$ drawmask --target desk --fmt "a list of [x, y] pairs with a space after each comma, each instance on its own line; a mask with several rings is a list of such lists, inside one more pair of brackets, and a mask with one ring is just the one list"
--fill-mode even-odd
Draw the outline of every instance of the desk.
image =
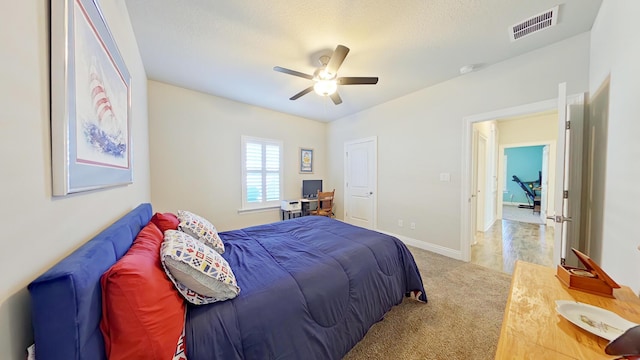
[[[311, 199], [306, 198], [304, 199], [300, 199], [302, 216], [307, 216], [310, 214], [310, 210], [313, 210], [317, 208], [317, 204], [318, 202], [317, 198]], [[310, 206], [315, 203], [315, 207]]]
[[626, 286], [614, 290], [615, 299], [608, 298], [568, 289], [555, 277], [556, 269], [519, 261], [517, 261], [511, 284], [511, 289], [505, 311], [495, 359], [611, 359], [615, 357], [606, 355], [604, 351], [608, 341], [575, 326], [556, 312], [555, 300], [572, 300], [600, 307], [616, 313], [632, 322], [640, 323], [640, 299]]
[[[300, 210], [286, 210], [281, 208], [281, 218], [282, 220], [295, 218], [297, 217], [301, 217], [302, 215], [302, 211]], [[285, 216], [286, 214], [286, 218]]]

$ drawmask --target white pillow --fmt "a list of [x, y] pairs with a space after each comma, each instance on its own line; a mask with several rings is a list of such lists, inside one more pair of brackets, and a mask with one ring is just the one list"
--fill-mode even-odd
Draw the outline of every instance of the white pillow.
[[199, 305], [222, 301], [236, 297], [240, 290], [237, 284], [235, 276], [226, 260], [219, 254], [209, 247], [198, 241], [186, 233], [174, 230], [167, 230], [164, 234], [164, 240], [161, 247], [161, 258], [164, 269], [170, 279], [185, 299], [191, 303]]
[[201, 241], [208, 246], [215, 250], [220, 254], [224, 253], [224, 245], [218, 234], [214, 225], [207, 220], [197, 215], [185, 210], [178, 210], [177, 215], [180, 222], [178, 226], [178, 229]]

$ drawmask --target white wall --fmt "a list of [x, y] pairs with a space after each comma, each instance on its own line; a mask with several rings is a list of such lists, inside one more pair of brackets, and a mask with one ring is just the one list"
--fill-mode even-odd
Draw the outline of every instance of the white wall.
[[0, 42], [2, 46], [3, 65], [0, 69], [0, 150], [3, 154], [0, 158], [0, 226], [4, 230], [1, 238], [0, 283], [0, 359], [24, 359], [25, 349], [33, 341], [29, 298], [26, 286], [39, 275], [105, 227], [140, 203], [150, 201], [148, 155], [146, 78], [124, 1], [102, 1], [103, 10], [132, 78], [132, 120], [134, 185], [53, 199], [51, 191], [49, 85], [49, 1], [13, 1], [9, 11], [0, 11]]
[[[149, 100], [151, 171], [151, 191], [154, 207], [159, 210], [175, 212], [179, 209], [188, 209], [207, 218], [221, 231], [277, 221], [280, 217], [280, 209], [274, 209], [260, 212], [238, 213], [241, 206], [241, 135], [283, 140], [284, 144], [284, 197], [288, 199], [300, 199], [302, 179], [325, 179], [326, 159], [326, 124], [241, 103], [155, 81], [148, 81]], [[299, 147], [314, 148], [314, 174], [299, 174]]]
[[[329, 176], [338, 189], [342, 187], [343, 171], [343, 145], [345, 141], [378, 135], [378, 227], [382, 230], [422, 241], [425, 246], [454, 256], [460, 255], [461, 217], [461, 189], [463, 118], [470, 115], [557, 98], [557, 83], [567, 82], [569, 94], [587, 91], [588, 85], [589, 33], [585, 33], [561, 42], [399, 98], [329, 124], [328, 135]], [[397, 226], [397, 219], [416, 223], [416, 230]], [[451, 182], [439, 182], [439, 173], [451, 173]], [[342, 202], [338, 200], [336, 214], [343, 214]]]
[[640, 290], [640, 252], [636, 249], [640, 242], [640, 228], [636, 225], [640, 217], [640, 189], [638, 185], [640, 177], [640, 144], [637, 139], [640, 132], [640, 66], [640, 29], [637, 25], [637, 14], [640, 14], [640, 2], [633, 0], [604, 0], [592, 29], [591, 42], [591, 61], [589, 74], [589, 88], [592, 93], [596, 91], [610, 73], [610, 87], [607, 149], [596, 149], [596, 151], [606, 151], [606, 169], [604, 205], [604, 219], [601, 249], [597, 249], [601, 254], [601, 267], [617, 282], [630, 286], [637, 292]]
[[558, 133], [558, 116], [556, 111], [549, 114], [544, 113], [511, 120], [499, 121], [497, 126], [500, 130], [500, 137], [499, 141], [500, 145], [504, 145], [548, 141], [556, 141]]

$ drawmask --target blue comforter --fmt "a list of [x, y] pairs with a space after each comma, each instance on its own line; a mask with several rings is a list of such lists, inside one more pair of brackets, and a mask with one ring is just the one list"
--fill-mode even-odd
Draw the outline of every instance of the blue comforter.
[[235, 359], [341, 359], [391, 307], [400, 303], [407, 292], [417, 290], [422, 292], [421, 300], [426, 301], [422, 281], [413, 257], [404, 244], [395, 238], [323, 217], [311, 216], [221, 233], [226, 249], [224, 255], [234, 272], [241, 290], [237, 299], [201, 306], [190, 306], [187, 313], [186, 330], [187, 355], [189, 360]]

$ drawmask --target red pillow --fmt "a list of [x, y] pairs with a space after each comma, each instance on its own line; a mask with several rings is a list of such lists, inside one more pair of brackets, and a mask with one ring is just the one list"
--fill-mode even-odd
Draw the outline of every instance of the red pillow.
[[184, 325], [185, 305], [184, 301], [164, 272], [160, 260], [160, 249], [163, 238], [163, 234], [155, 224], [149, 223], [141, 231], [126, 254], [101, 276], [102, 296], [102, 316], [100, 327], [104, 337], [106, 354], [110, 360], [129, 359], [155, 359], [162, 360], [171, 359], [175, 352]]
[[151, 222], [155, 224], [161, 231], [163, 234], [167, 230], [177, 230], [180, 222], [175, 214], [171, 213], [155, 213], [151, 219]]

